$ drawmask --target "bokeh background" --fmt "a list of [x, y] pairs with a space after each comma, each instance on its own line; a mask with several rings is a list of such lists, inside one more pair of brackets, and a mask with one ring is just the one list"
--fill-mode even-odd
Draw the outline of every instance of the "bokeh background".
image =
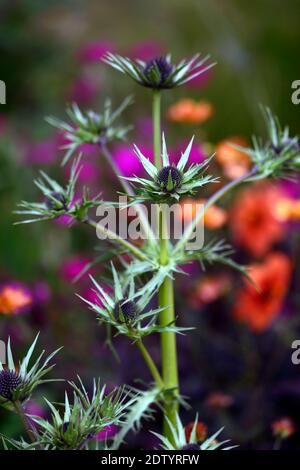
[[[218, 1], [214, 0], [144, 0], [36, 1], [0, 0], [0, 77], [7, 85], [7, 105], [0, 105], [0, 339], [11, 335], [17, 352], [21, 354], [41, 330], [40, 342], [47, 351], [63, 346], [54, 376], [73, 379], [78, 372], [86, 382], [99, 375], [111, 387], [123, 383], [137, 385], [136, 379], [150, 380], [137, 350], [124, 339], [118, 337], [114, 343], [122, 362], [118, 363], [107, 346], [105, 329], [96, 325], [95, 317], [74, 294], [91, 295], [87, 276], [73, 282], [85, 265], [102, 251], [93, 231], [79, 226], [67, 227], [64, 221], [14, 226], [17, 216], [13, 213], [19, 200], [37, 200], [39, 195], [32, 182], [41, 168], [62, 181], [67, 177], [67, 169], [61, 167], [63, 136], [45, 122], [44, 116], [55, 115], [65, 119], [65, 104], [75, 101], [84, 109], [99, 110], [108, 95], [117, 106], [127, 94], [134, 94], [135, 102], [124, 114], [122, 120], [135, 126], [126, 143], [118, 143], [111, 148], [117, 164], [127, 175], [139, 171], [129, 146], [136, 141], [151, 157], [151, 138], [150, 93], [101, 63], [100, 59], [107, 50], [146, 59], [171, 51], [176, 60], [198, 52], [209, 53], [219, 65], [189, 85], [167, 92], [164, 101], [164, 126], [174, 158], [192, 134], [196, 136], [192, 160], [199, 161], [212, 152], [217, 152], [213, 170], [225, 182], [247, 170], [249, 163], [246, 156], [228, 146], [228, 140], [248, 145], [253, 133], [264, 135], [265, 129], [258, 104], [268, 105], [294, 133], [298, 132], [299, 108], [291, 103], [291, 83], [299, 77], [299, 30], [300, 6], [297, 0]], [[207, 239], [226, 237], [235, 248], [237, 261], [253, 265], [253, 276], [262, 289], [261, 296], [238, 275], [220, 266], [208, 267], [204, 274], [198, 265], [187, 266], [188, 275], [178, 278], [176, 306], [179, 324], [197, 328], [178, 340], [182, 394], [188, 397], [192, 408], [182, 412], [183, 422], [190, 423], [197, 412], [210, 433], [225, 425], [225, 434], [245, 449], [299, 448], [300, 367], [291, 363], [291, 342], [300, 337], [299, 297], [300, 267], [299, 227], [300, 209], [299, 184], [278, 182], [240, 188], [211, 211], [206, 220]], [[96, 149], [88, 145], [84, 150], [84, 168], [80, 182], [110, 199], [120, 187]], [[146, 428], [159, 429], [159, 412], [157, 423], [151, 422], [137, 435], [130, 435], [128, 445], [134, 448], [150, 448], [156, 444]], [[57, 399], [64, 388], [59, 384], [41, 390], [28, 405], [36, 413], [45, 413], [42, 395]], [[0, 411], [0, 431], [14, 437], [21, 431], [17, 417]], [[147, 342], [155, 361], [159, 359], [158, 337]], [[91, 270], [98, 279], [108, 276], [100, 262]], [[200, 200], [208, 196], [199, 193]], [[23, 301], [25, 308], [17, 308]]]

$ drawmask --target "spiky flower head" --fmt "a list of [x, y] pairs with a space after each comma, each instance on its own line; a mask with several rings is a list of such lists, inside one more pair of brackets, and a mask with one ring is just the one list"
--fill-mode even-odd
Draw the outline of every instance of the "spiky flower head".
[[176, 416], [176, 427], [166, 418], [171, 432], [172, 438], [172, 442], [166, 437], [159, 434], [155, 432], [152, 432], [155, 436], [159, 438], [161, 442], [161, 447], [166, 450], [189, 450], [193, 451], [208, 450], [229, 450], [237, 446], [224, 446], [230, 440], [218, 441], [216, 439], [224, 429], [222, 428], [213, 435], [200, 444], [198, 444], [196, 432], [198, 421], [197, 415], [193, 427], [189, 436], [186, 436], [185, 429], [182, 423], [178, 414]]
[[181, 197], [195, 194], [198, 189], [209, 183], [217, 182], [219, 178], [204, 174], [207, 170], [210, 158], [199, 164], [192, 164], [186, 169], [193, 142], [193, 137], [176, 165], [171, 165], [169, 159], [166, 143], [163, 134], [162, 139], [162, 153], [161, 157], [163, 166], [161, 169], [157, 169], [142, 153], [136, 145], [135, 152], [138, 158], [151, 179], [147, 179], [135, 176], [133, 177], [126, 177], [126, 179], [139, 185], [135, 189], [135, 196], [131, 197], [132, 203], [147, 201], [158, 203], [163, 202], [168, 203], [174, 201], [179, 201]]
[[173, 69], [173, 65], [168, 61], [166, 57], [161, 56], [150, 60], [146, 63], [144, 70], [144, 75], [147, 81], [148, 85], [145, 84], [145, 86], [153, 87], [153, 84], [155, 84], [157, 88], [164, 88], [165, 84], [167, 84], [168, 79]]
[[266, 123], [268, 134], [268, 138], [265, 140], [253, 137], [253, 148], [247, 148], [236, 146], [233, 146], [250, 156], [254, 164], [252, 174], [248, 179], [248, 181], [258, 180], [268, 178], [292, 178], [296, 172], [300, 170], [300, 146], [298, 136], [290, 136], [289, 127], [282, 128], [277, 117], [273, 115], [270, 109], [266, 107], [261, 107], [262, 112]]
[[108, 426], [113, 424], [117, 427], [131, 401], [127, 401], [128, 393], [121, 389], [116, 389], [106, 395], [106, 387], [100, 385], [100, 380], [93, 380], [92, 394], [88, 392], [79, 377], [79, 384], [72, 382], [69, 383], [73, 390], [73, 401], [69, 400], [68, 394], [65, 392], [65, 400], [63, 405], [58, 407], [47, 400], [45, 400], [51, 412], [51, 419], [50, 421], [38, 416], [29, 416], [38, 426], [37, 430], [39, 434], [39, 443], [45, 448], [49, 450], [80, 450], [88, 448], [89, 443], [94, 437], [98, 433], [104, 430]]
[[[126, 267], [123, 273], [119, 276], [112, 263], [112, 271], [114, 283], [110, 290], [114, 293], [111, 296], [106, 289], [101, 287], [93, 277], [91, 277], [94, 287], [94, 291], [98, 299], [92, 302], [79, 296], [93, 311], [97, 313], [99, 321], [110, 325], [117, 330], [117, 334], [122, 334], [136, 340], [156, 332], [169, 331], [180, 332], [186, 329], [177, 327], [172, 324], [161, 326], [157, 324], [157, 318], [162, 308], [147, 310], [147, 306], [166, 276], [166, 271], [160, 273], [151, 280], [140, 289], [136, 289], [135, 281], [131, 273], [135, 268], [134, 264]], [[147, 266], [147, 262], [143, 262], [143, 271], [145, 272], [153, 270], [153, 265]], [[138, 265], [135, 269], [139, 270], [141, 269]]]
[[5, 369], [0, 372], [0, 396], [7, 400], [11, 401], [13, 397], [13, 395], [17, 388], [21, 385], [22, 381], [22, 380], [18, 373], [10, 370]]
[[68, 202], [65, 195], [61, 192], [56, 192], [54, 191], [47, 196], [45, 200], [45, 203], [48, 209], [52, 211], [67, 211], [68, 209]]
[[42, 363], [43, 351], [39, 356], [32, 366], [29, 366], [39, 335], [37, 335], [26, 355], [20, 363], [18, 369], [15, 366], [11, 349], [10, 339], [8, 340], [7, 349], [7, 361], [8, 359], [7, 369], [4, 369], [2, 364], [0, 361], [0, 405], [10, 408], [12, 402], [18, 401], [22, 403], [29, 399], [34, 389], [41, 384], [52, 380], [45, 380], [44, 376], [50, 372], [55, 365], [50, 365], [51, 359], [56, 355], [59, 349], [50, 354]]
[[193, 79], [206, 71], [215, 65], [215, 63], [208, 63], [209, 57], [208, 55], [202, 58], [197, 54], [189, 60], [184, 59], [177, 64], [173, 63], [170, 55], [155, 57], [146, 62], [142, 60], [132, 60], [127, 57], [123, 57], [117, 54], [107, 53], [103, 61], [122, 73], [128, 75], [137, 83], [145, 87], [155, 89], [170, 89], [181, 85]]
[[82, 192], [82, 197], [75, 200], [75, 192], [76, 186], [82, 167], [80, 164], [81, 155], [72, 162], [69, 180], [65, 187], [42, 171], [40, 172], [41, 176], [34, 181], [34, 183], [42, 193], [44, 201], [39, 203], [23, 201], [19, 204], [20, 210], [15, 211], [16, 214], [22, 215], [31, 218], [16, 223], [31, 223], [44, 220], [51, 220], [65, 214], [69, 215], [71, 219], [84, 220], [88, 210], [91, 207], [95, 207], [101, 204], [100, 195], [90, 198], [88, 191], [84, 188]]
[[93, 111], [81, 111], [77, 104], [73, 103], [71, 107], [67, 108], [67, 113], [71, 121], [71, 124], [53, 117], [46, 118], [47, 122], [64, 132], [68, 143], [62, 147], [67, 150], [63, 160], [63, 165], [67, 162], [78, 148], [82, 144], [106, 145], [108, 143], [117, 140], [124, 140], [127, 134], [132, 128], [132, 126], [116, 126], [115, 122], [126, 108], [133, 102], [132, 97], [128, 96], [117, 109], [113, 111], [110, 99], [104, 102], [104, 109], [100, 114]]
[[158, 183], [162, 190], [163, 191], [168, 194], [170, 193], [174, 193], [177, 189], [179, 189], [182, 182], [182, 175], [180, 171], [174, 166], [168, 166], [164, 167], [160, 170], [159, 171], [157, 177]]
[[137, 309], [136, 303], [134, 301], [124, 298], [116, 302], [114, 309], [114, 313], [115, 319], [119, 322], [124, 322], [128, 324], [135, 320], [136, 319], [138, 314]]

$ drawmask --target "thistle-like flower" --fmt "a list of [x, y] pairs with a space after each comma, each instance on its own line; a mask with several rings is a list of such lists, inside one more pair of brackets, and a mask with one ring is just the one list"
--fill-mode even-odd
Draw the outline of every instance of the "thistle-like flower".
[[38, 334], [30, 347], [26, 355], [20, 363], [18, 369], [15, 366], [11, 349], [10, 339], [8, 340], [7, 353], [8, 361], [7, 368], [4, 368], [0, 361], [0, 405], [10, 408], [14, 402], [24, 402], [29, 399], [34, 389], [39, 385], [51, 381], [43, 379], [46, 374], [51, 371], [54, 365], [49, 365], [50, 361], [57, 353], [61, 349], [58, 349], [51, 354], [42, 363], [43, 351], [39, 356], [34, 364], [29, 368], [29, 364], [39, 336]]
[[115, 122], [121, 114], [133, 101], [131, 96], [128, 96], [115, 111], [112, 111], [110, 100], [106, 100], [104, 104], [104, 108], [102, 113], [97, 113], [91, 110], [85, 112], [81, 111], [77, 104], [73, 103], [71, 107], [67, 108], [67, 113], [71, 121], [70, 124], [51, 116], [46, 118], [47, 122], [64, 132], [67, 140], [70, 141], [62, 147], [67, 150], [63, 160], [63, 165], [67, 162], [80, 145], [87, 144], [103, 145], [115, 140], [124, 140], [127, 134], [132, 128], [132, 126], [116, 126]]
[[224, 429], [222, 428], [213, 435], [200, 444], [197, 441], [197, 437], [196, 433], [198, 421], [198, 417], [196, 417], [193, 428], [188, 439], [187, 438], [184, 427], [177, 413], [176, 418], [176, 427], [166, 418], [172, 434], [172, 442], [166, 437], [155, 432], [151, 433], [158, 437], [161, 443], [161, 447], [166, 450], [188, 450], [192, 451], [209, 450], [230, 450], [236, 447], [235, 445], [230, 446], [226, 445], [224, 448], [224, 445], [231, 441], [227, 440], [219, 441], [216, 439]]
[[97, 206], [102, 203], [98, 196], [90, 198], [86, 189], [83, 190], [82, 197], [74, 202], [76, 185], [81, 169], [79, 156], [73, 163], [71, 168], [69, 180], [66, 186], [62, 186], [55, 180], [51, 178], [41, 170], [41, 177], [35, 180], [34, 184], [39, 188], [43, 195], [45, 201], [38, 203], [23, 201], [19, 204], [20, 209], [14, 212], [20, 215], [32, 217], [16, 223], [18, 224], [35, 222], [54, 219], [62, 215], [67, 214], [73, 218], [79, 220], [84, 220], [89, 208]]
[[114, 311], [115, 319], [119, 322], [124, 322], [128, 324], [129, 323], [135, 320], [138, 314], [137, 309], [136, 303], [134, 301], [124, 298], [120, 300], [115, 304]]
[[253, 137], [253, 148], [244, 149], [244, 147], [234, 146], [250, 156], [254, 164], [253, 176], [247, 179], [250, 181], [274, 177], [275, 178], [287, 178], [292, 177], [295, 172], [299, 171], [300, 165], [300, 147], [298, 136], [291, 137], [289, 131], [288, 127], [282, 128], [277, 117], [273, 115], [270, 109], [262, 107], [262, 112], [267, 126], [268, 138], [266, 141]]
[[107, 53], [103, 61], [119, 71], [127, 75], [139, 84], [145, 87], [155, 89], [170, 89], [181, 85], [193, 79], [206, 71], [215, 65], [215, 63], [208, 63], [210, 56], [208, 55], [200, 59], [200, 54], [197, 54], [189, 60], [184, 59], [177, 64], [172, 63], [170, 54], [165, 56], [155, 57], [147, 62], [140, 60], [132, 60], [127, 57], [123, 57], [117, 54]]
[[193, 137], [176, 165], [171, 165], [169, 159], [166, 143], [163, 134], [162, 141], [162, 161], [163, 167], [159, 170], [141, 152], [135, 145], [135, 152], [141, 163], [151, 179], [140, 178], [136, 176], [125, 178], [133, 183], [138, 183], [139, 187], [135, 187], [135, 196], [132, 196], [133, 203], [148, 201], [159, 203], [164, 202], [166, 203], [180, 200], [181, 197], [194, 194], [201, 187], [209, 183], [217, 182], [219, 179], [210, 175], [205, 175], [209, 163], [211, 158], [206, 159], [205, 161], [199, 164], [191, 164], [187, 170], [186, 168], [193, 142]]
[[79, 377], [79, 386], [72, 381], [70, 384], [73, 390], [73, 400], [71, 404], [67, 393], [65, 393], [65, 399], [62, 410], [47, 400], [46, 402], [50, 409], [52, 418], [50, 422], [42, 417], [36, 416], [29, 416], [38, 426], [37, 430], [38, 434], [38, 442], [47, 450], [81, 450], [87, 448], [89, 443], [94, 437], [98, 433], [102, 431], [108, 426], [112, 424], [119, 425], [120, 421], [125, 414], [127, 407], [131, 404], [131, 400], [127, 400], [128, 392], [123, 393], [123, 389], [117, 389], [106, 395], [105, 386], [101, 386], [99, 381], [94, 380], [91, 395], [88, 392]]
[[164, 308], [151, 309], [147, 311], [147, 306], [156, 291], [154, 283], [150, 281], [141, 290], [136, 290], [133, 276], [127, 277], [126, 273], [120, 278], [112, 263], [112, 272], [114, 281], [114, 285], [111, 287], [112, 295], [99, 285], [93, 277], [90, 277], [95, 287], [94, 291], [99, 300], [92, 302], [79, 296], [93, 311], [97, 313], [100, 323], [105, 323], [112, 326], [117, 330], [117, 334], [122, 334], [128, 336], [134, 341], [151, 334], [155, 332], [170, 331], [181, 332], [185, 328], [179, 328], [171, 324], [163, 327], [157, 324], [157, 319], [158, 315]]

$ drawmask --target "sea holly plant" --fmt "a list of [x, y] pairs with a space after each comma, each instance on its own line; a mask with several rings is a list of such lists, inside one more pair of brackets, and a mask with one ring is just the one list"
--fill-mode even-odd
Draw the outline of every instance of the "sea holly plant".
[[27, 437], [19, 440], [11, 439], [1, 435], [4, 449], [33, 450], [80, 450], [89, 448], [98, 433], [106, 430], [108, 426], [112, 425], [121, 427], [132, 405], [141, 401], [141, 394], [132, 390], [126, 390], [125, 387], [117, 388], [109, 393], [106, 392], [106, 386], [100, 384], [100, 380], [94, 380], [91, 387], [85, 387], [79, 376], [77, 382], [69, 382], [69, 393], [65, 391], [65, 398], [62, 404], [54, 404], [45, 398], [45, 402], [49, 409], [51, 417], [47, 419], [27, 413], [26, 404], [38, 387], [57, 380], [46, 377], [56, 365], [51, 362], [60, 349], [53, 352], [48, 357], [44, 358], [45, 351], [42, 351], [34, 361], [33, 357], [39, 334], [37, 335], [24, 358], [19, 363], [17, 367], [14, 361], [10, 340], [8, 338], [7, 351], [7, 367], [0, 362], [0, 406], [7, 410], [16, 412], [22, 421]]
[[193, 137], [179, 160], [177, 165], [171, 165], [169, 159], [165, 138], [163, 135], [162, 142], [162, 168], [158, 168], [143, 155], [139, 148], [135, 146], [135, 153], [151, 179], [136, 177], [126, 177], [127, 180], [138, 185], [135, 189], [135, 195], [131, 197], [133, 203], [146, 201], [160, 203], [171, 203], [172, 201], [179, 201], [183, 196], [194, 195], [198, 189], [208, 184], [219, 181], [216, 177], [204, 174], [207, 170], [210, 159], [206, 159], [203, 163], [197, 164], [191, 164], [188, 169], [186, 167], [194, 139]]
[[[67, 394], [59, 412], [57, 405], [49, 404], [52, 415], [51, 423], [36, 417], [31, 418], [38, 428], [34, 435], [36, 441], [31, 444], [10, 442], [14, 446], [39, 445], [47, 449], [60, 448], [89, 449], [92, 437], [102, 426], [116, 423], [119, 431], [114, 441], [103, 444], [102, 449], [116, 449], [125, 441], [128, 430], [138, 428], [141, 420], [153, 415], [153, 403], [157, 414], [163, 412], [163, 428], [161, 433], [156, 435], [164, 449], [176, 450], [180, 449], [199, 450], [231, 449], [232, 445], [219, 440], [220, 429], [204, 442], [199, 443], [195, 431], [198, 421], [187, 440], [180, 416], [181, 407], [186, 403], [180, 392], [180, 373], [178, 369], [177, 334], [190, 334], [182, 325], [181, 316], [174, 303], [174, 285], [177, 277], [183, 273], [182, 265], [197, 260], [203, 270], [208, 264], [221, 263], [249, 277], [247, 268], [236, 263], [231, 247], [223, 240], [205, 241], [203, 246], [192, 249], [189, 244], [209, 208], [241, 184], [265, 178], [292, 178], [299, 168], [300, 152], [298, 138], [290, 136], [288, 128], [282, 128], [268, 108], [263, 109], [269, 135], [264, 139], [253, 138], [253, 148], [241, 149], [251, 157], [252, 165], [249, 171], [217, 189], [218, 179], [209, 173], [212, 156], [200, 164], [190, 163], [190, 155], [193, 143], [193, 138], [175, 164], [170, 161], [168, 153], [168, 137], [161, 133], [161, 105], [163, 95], [170, 89], [180, 86], [204, 72], [215, 64], [208, 63], [208, 56], [201, 59], [198, 55], [175, 64], [170, 55], [153, 58], [147, 62], [129, 59], [116, 54], [108, 54], [103, 61], [144, 88], [152, 97], [153, 141], [153, 160], [134, 145], [132, 158], [138, 158], [145, 171], [145, 176], [124, 177], [116, 166], [109, 148], [112, 141], [126, 136], [131, 126], [119, 127], [115, 122], [131, 99], [126, 100], [114, 113], [108, 101], [100, 113], [80, 110], [75, 103], [68, 111], [70, 123], [51, 118], [47, 120], [63, 131], [68, 141], [63, 163], [74, 157], [69, 183], [64, 187], [44, 173], [36, 182], [43, 195], [43, 202], [35, 203], [22, 202], [17, 213], [24, 216], [23, 223], [52, 219], [65, 215], [96, 230], [105, 244], [105, 256], [102, 261], [110, 262], [111, 284], [95, 277], [90, 280], [95, 294], [94, 300], [82, 298], [83, 302], [95, 313], [100, 325], [104, 324], [116, 336], [123, 335], [141, 352], [152, 378], [148, 390], [130, 391], [126, 409], [123, 399], [115, 401], [104, 398], [105, 394], [96, 381], [91, 399], [81, 383], [79, 387], [72, 384], [73, 392], [72, 401]], [[99, 158], [109, 162], [127, 196], [127, 202], [121, 201], [105, 202], [98, 197], [90, 199], [87, 189], [82, 197], [78, 197], [77, 183], [80, 166], [78, 157], [74, 158], [84, 143], [95, 145], [99, 150]], [[99, 223], [93, 214], [101, 205], [111, 206], [121, 212], [134, 206], [145, 237], [137, 241], [122, 236], [118, 231]], [[211, 195], [197, 211], [178, 239], [172, 239], [165, 207], [181, 201], [183, 197], [201, 196], [204, 187], [211, 187]], [[22, 387], [18, 373], [13, 370], [3, 389], [8, 401], [11, 393], [19, 393]], [[160, 361], [155, 361], [146, 347], [149, 335], [160, 335]], [[143, 203], [155, 205], [156, 229], [148, 220]]]
[[126, 126], [116, 125], [115, 122], [126, 108], [133, 102], [131, 95], [122, 102], [118, 108], [113, 111], [110, 99], [107, 99], [104, 104], [104, 108], [101, 113], [97, 113], [91, 110], [85, 112], [80, 110], [79, 106], [75, 102], [67, 108], [67, 112], [70, 122], [67, 122], [51, 117], [46, 118], [47, 122], [55, 127], [64, 133], [67, 142], [62, 148], [67, 151], [63, 160], [63, 164], [67, 163], [72, 156], [82, 144], [93, 144], [98, 145], [103, 148], [110, 142], [116, 140], [124, 140], [127, 134], [132, 128], [132, 126]]

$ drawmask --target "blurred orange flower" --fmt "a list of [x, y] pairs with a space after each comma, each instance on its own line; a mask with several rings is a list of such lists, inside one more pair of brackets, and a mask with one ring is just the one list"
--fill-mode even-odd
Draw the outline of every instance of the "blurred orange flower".
[[[226, 223], [227, 219], [227, 214], [225, 210], [215, 205], [213, 205], [205, 211], [204, 220], [204, 224], [206, 228], [211, 229], [216, 229], [222, 227]], [[179, 216], [185, 223], [189, 223], [193, 219], [197, 213], [199, 209], [199, 205], [205, 204], [206, 200], [204, 199], [200, 199], [186, 198], [180, 202], [181, 207], [181, 211], [179, 211]]]
[[199, 305], [208, 303], [213, 302], [219, 298], [223, 295], [229, 290], [230, 286], [230, 281], [227, 276], [221, 276], [223, 275], [215, 276], [211, 276], [207, 275], [202, 277], [199, 281], [194, 284], [190, 293], [189, 298], [190, 304], [194, 307], [199, 307]]
[[275, 215], [278, 219], [279, 220], [283, 222], [292, 221], [299, 221], [300, 219], [300, 201], [298, 200], [291, 199], [287, 198], [281, 198], [276, 204], [274, 208], [274, 213]]
[[288, 290], [291, 277], [292, 267], [292, 263], [289, 257], [282, 253], [276, 252], [269, 254], [264, 262], [257, 264], [251, 265], [249, 272], [257, 288], [249, 282], [238, 292], [233, 310], [233, 314], [236, 319], [248, 325], [254, 332], [261, 332], [267, 329], [279, 314], [283, 302]]
[[227, 178], [231, 179], [235, 179], [245, 174], [249, 169], [251, 165], [251, 160], [249, 156], [245, 153], [240, 150], [234, 148], [231, 144], [234, 144], [243, 147], [247, 147], [247, 141], [240, 137], [231, 137], [220, 142], [216, 147], [216, 159], [222, 167], [224, 173]]
[[174, 122], [192, 124], [200, 124], [204, 122], [212, 116], [213, 112], [213, 107], [210, 102], [204, 101], [200, 101], [198, 102], [191, 99], [183, 99], [168, 108], [167, 117], [170, 121]]
[[[205, 440], [207, 433], [207, 427], [204, 423], [200, 422], [198, 422], [196, 428], [196, 438], [197, 442], [201, 442]], [[185, 431], [186, 441], [189, 442], [193, 428], [195, 423], [193, 422], [192, 422], [185, 426]]]
[[269, 184], [253, 185], [251, 187], [239, 192], [230, 215], [230, 228], [235, 242], [246, 250], [252, 255], [259, 257], [267, 253], [274, 243], [282, 239], [285, 234], [286, 229], [276, 214], [276, 205], [282, 198], [282, 192], [277, 188]]
[[32, 302], [32, 298], [29, 292], [21, 287], [17, 286], [4, 286], [0, 292], [0, 313], [5, 314], [13, 314], [17, 313], [24, 308], [30, 306]]

